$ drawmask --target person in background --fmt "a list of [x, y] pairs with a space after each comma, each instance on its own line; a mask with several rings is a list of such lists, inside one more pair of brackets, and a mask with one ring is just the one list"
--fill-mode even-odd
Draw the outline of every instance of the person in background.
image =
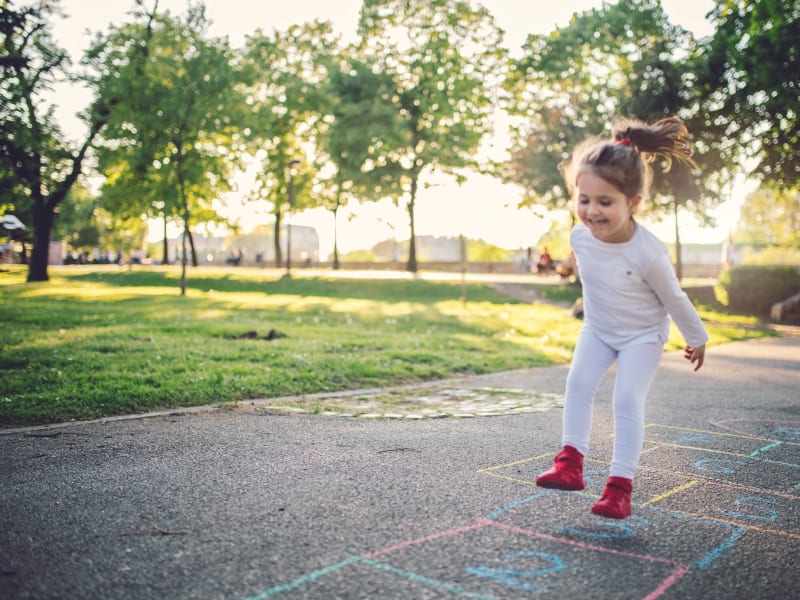
[[613, 400], [614, 440], [609, 476], [600, 499], [593, 506], [592, 513], [621, 520], [630, 515], [633, 481], [644, 441], [645, 401], [669, 335], [672, 317], [686, 341], [684, 356], [697, 371], [703, 366], [708, 335], [694, 307], [677, 280], [666, 246], [633, 217], [649, 188], [652, 173], [650, 164], [657, 155], [666, 159], [668, 170], [674, 159], [693, 166], [686, 127], [678, 118], [666, 118], [651, 125], [627, 118], [613, 124], [611, 140], [591, 140], [579, 146], [563, 170], [568, 188], [574, 196], [578, 222], [572, 229], [570, 239], [583, 289], [584, 320], [567, 378], [561, 452], [556, 455], [554, 467], [537, 477], [538, 486], [564, 490], [584, 490], [583, 460], [589, 449], [593, 399], [602, 376], [616, 360], [617, 368]]
[[550, 255], [548, 247], [545, 246], [538, 256], [537, 261], [537, 272], [545, 272], [549, 271], [553, 269], [553, 263], [552, 256]]
[[726, 270], [739, 263], [737, 249], [733, 240], [733, 236], [729, 235], [727, 239], [723, 244], [723, 249], [722, 253], [723, 263]]

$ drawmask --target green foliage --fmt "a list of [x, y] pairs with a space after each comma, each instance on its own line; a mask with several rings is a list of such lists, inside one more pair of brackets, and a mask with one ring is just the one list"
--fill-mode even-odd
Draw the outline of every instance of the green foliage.
[[714, 307], [720, 309], [724, 308], [717, 299], [716, 286], [714, 285], [709, 285], [705, 286], [695, 286], [687, 288], [684, 290], [691, 301], [696, 305], [700, 305], [708, 307]]
[[58, 13], [57, 4], [41, 0], [18, 11], [4, 3], [0, 15], [0, 31], [2, 38], [0, 49], [0, 199], [4, 206], [13, 205], [16, 211], [32, 229], [33, 250], [30, 257], [28, 276], [29, 281], [46, 281], [48, 277], [47, 263], [53, 224], [59, 206], [79, 177], [85, 156], [93, 140], [108, 118], [109, 106], [98, 100], [82, 116], [88, 126], [88, 134], [80, 145], [75, 145], [64, 136], [55, 117], [55, 105], [44, 96], [57, 81], [71, 78], [79, 80], [70, 70], [68, 54], [56, 44], [52, 37], [49, 17]]
[[757, 251], [752, 251], [747, 247], [742, 248], [743, 263], [754, 265], [792, 265], [796, 267], [800, 267], [800, 247], [789, 248], [783, 247], [772, 247], [762, 248]]
[[391, 178], [374, 168], [385, 146], [396, 147], [404, 142], [404, 129], [398, 108], [390, 101], [395, 92], [394, 82], [390, 74], [374, 71], [370, 65], [352, 57], [342, 56], [343, 60], [331, 67], [328, 91], [333, 101], [331, 105], [331, 121], [321, 139], [321, 148], [334, 168], [332, 183], [345, 191], [345, 201], [359, 199], [378, 200], [385, 196], [384, 186], [391, 183]]
[[316, 21], [268, 35], [259, 29], [247, 41], [242, 61], [243, 78], [246, 83], [250, 108], [247, 121], [249, 151], [259, 167], [251, 200], [264, 200], [271, 204], [274, 217], [274, 252], [277, 265], [283, 262], [280, 239], [282, 218], [289, 211], [320, 206], [325, 198], [330, 201], [333, 194], [312, 189], [320, 165], [314, 156], [308, 157], [305, 148], [319, 145], [326, 126], [325, 115], [329, 115], [332, 99], [327, 92], [328, 70], [338, 51], [339, 41], [333, 35], [330, 23]]
[[466, 244], [467, 260], [471, 262], [498, 262], [503, 263], [512, 261], [514, 251], [498, 247], [481, 240], [466, 240]]
[[743, 155], [758, 159], [752, 175], [781, 188], [797, 188], [800, 182], [800, 127], [798, 106], [800, 62], [800, 9], [796, 0], [716, 0], [716, 5], [709, 16], [715, 27], [714, 35], [700, 49], [700, 60], [696, 68], [697, 82], [709, 119], [726, 131], [726, 137], [736, 142]]
[[727, 307], [729, 311], [767, 317], [773, 304], [784, 300], [800, 291], [800, 270], [795, 266], [777, 266], [769, 267], [750, 265], [737, 265], [723, 272], [715, 289], [716, 296], [719, 302]]
[[[69, 56], [53, 41], [49, 19], [53, 10], [47, 3], [39, 2], [19, 10], [4, 5], [0, 14], [0, 31], [2, 38], [0, 49], [0, 143], [0, 200], [5, 205], [15, 205], [20, 213], [29, 211], [32, 194], [37, 191], [34, 186], [40, 181], [49, 187], [53, 187], [66, 167], [69, 157], [69, 146], [54, 120], [52, 104], [36, 101], [39, 95], [67, 72], [70, 65]], [[53, 170], [43, 171], [38, 161], [43, 156], [55, 162]]]
[[774, 245], [789, 248], [800, 248], [800, 190], [794, 189], [779, 190], [771, 187], [762, 187], [748, 194], [743, 204], [736, 232], [736, 238], [746, 243], [756, 243]]
[[549, 230], [542, 235], [537, 242], [535, 250], [541, 250], [546, 246], [549, 250], [550, 254], [554, 260], [565, 260], [569, 257], [571, 249], [569, 240], [572, 227], [574, 224], [571, 219], [565, 219], [561, 220], [553, 220]]
[[85, 249], [89, 250], [99, 245], [100, 237], [100, 228], [95, 216], [96, 200], [86, 188], [76, 184], [70, 191], [59, 211], [53, 227], [53, 238], [62, 241], [71, 249]]
[[208, 22], [201, 6], [191, 7], [183, 19], [164, 14], [137, 14], [137, 22], [114, 28], [97, 39], [87, 55], [87, 62], [102, 74], [97, 86], [101, 97], [115, 100], [112, 114], [98, 153], [100, 170], [106, 177], [102, 192], [102, 204], [119, 219], [163, 216], [182, 219], [187, 227], [192, 223], [220, 220], [211, 205], [221, 193], [231, 189], [230, 181], [236, 167], [240, 166], [239, 156], [245, 99], [227, 40], [209, 38], [206, 34]]
[[360, 249], [352, 251], [346, 253], [342, 256], [342, 260], [353, 262], [369, 262], [371, 263], [376, 262], [377, 258], [375, 251], [371, 249]]
[[[317, 159], [321, 166], [315, 186], [315, 195], [320, 203], [333, 213], [335, 229], [339, 208], [350, 203], [380, 199], [385, 195], [384, 186], [391, 185], [391, 175], [373, 168], [376, 154], [385, 142], [376, 136], [377, 131], [390, 139], [395, 135], [399, 144], [403, 129], [397, 108], [388, 100], [395, 94], [391, 75], [373, 71], [371, 67], [355, 58], [353, 48], [343, 50], [339, 60], [330, 66], [327, 92], [330, 98], [329, 113], [322, 118], [326, 125], [321, 128]], [[333, 267], [338, 268], [338, 247], [334, 246]]]
[[[280, 230], [287, 211], [322, 206], [334, 212], [347, 203], [387, 198], [407, 202], [412, 236], [408, 246], [410, 270], [416, 266], [414, 214], [417, 189], [431, 172], [444, 172], [462, 180], [479, 162], [479, 149], [501, 106], [516, 119], [513, 159], [500, 176], [525, 188], [523, 203], [541, 212], [569, 205], [558, 167], [576, 144], [591, 135], [602, 135], [614, 116], [623, 114], [653, 120], [667, 114], [680, 114], [695, 137], [700, 173], [688, 173], [680, 167], [657, 177], [650, 207], [657, 217], [687, 209], [706, 221], [738, 159], [751, 154], [761, 161], [755, 173], [780, 189], [796, 189], [798, 173], [798, 47], [800, 20], [796, 0], [717, 0], [710, 17], [717, 28], [712, 38], [698, 41], [669, 21], [659, 0], [620, 0], [576, 14], [566, 27], [527, 39], [522, 56], [508, 65], [501, 33], [488, 10], [472, 0], [366, 0], [361, 10], [357, 46], [344, 48], [329, 24], [316, 21], [267, 34], [257, 29], [240, 55], [225, 40], [210, 38], [203, 5], [192, 5], [185, 15], [150, 12], [137, 0], [130, 22], [99, 34], [83, 61], [95, 99], [81, 115], [89, 131], [83, 143], [74, 146], [59, 131], [53, 105], [41, 94], [59, 79], [77, 79], [64, 52], [52, 40], [49, 21], [58, 16], [57, 3], [43, 0], [17, 11], [13, 2], [0, 13], [0, 211], [11, 206], [27, 225], [36, 224], [30, 280], [47, 280], [47, 244], [54, 216], [59, 228], [71, 217], [68, 194], [99, 131], [106, 126], [98, 158], [105, 182], [99, 204], [109, 218], [96, 226], [122, 243], [141, 235], [133, 221], [148, 216], [194, 224], [221, 220], [212, 202], [230, 188], [231, 176], [248, 152], [258, 168], [256, 197], [273, 205], [275, 256], [281, 261]], [[747, 241], [797, 246], [796, 193], [780, 192], [744, 207]], [[85, 220], [73, 232], [57, 231], [89, 244], [95, 225]], [[557, 257], [557, 238], [546, 240]], [[294, 181], [290, 207], [288, 183]]]
[[404, 197], [408, 208], [411, 234], [407, 267], [409, 271], [417, 271], [416, 238], [414, 219], [416, 195], [422, 171], [448, 173], [463, 179], [462, 169], [477, 166], [478, 147], [491, 129], [498, 78], [505, 55], [502, 45], [502, 34], [487, 9], [462, 0], [368, 0], [363, 3], [359, 24], [360, 43], [358, 53], [360, 61], [372, 65], [372, 70], [391, 76], [394, 90], [382, 102], [394, 107], [397, 116], [372, 133], [377, 138], [367, 170], [386, 182], [383, 194], [397, 202]]
[[[522, 119], [515, 130], [516, 142], [512, 160], [504, 174], [505, 180], [522, 185], [527, 190], [522, 205], [543, 206], [550, 210], [569, 207], [569, 197], [558, 167], [570, 154], [576, 145], [588, 138], [607, 134], [614, 117], [628, 116], [652, 122], [669, 115], [686, 115], [689, 93], [684, 83], [690, 79], [691, 65], [685, 58], [694, 41], [688, 32], [670, 23], [659, 0], [621, 0], [574, 15], [568, 26], [546, 35], [529, 36], [524, 56], [512, 63], [506, 86], [509, 97], [509, 112]], [[720, 165], [711, 145], [699, 146], [701, 173], [693, 174], [685, 167], [676, 164], [668, 175], [655, 168], [653, 197], [647, 208], [654, 216], [672, 215], [676, 205], [689, 208], [703, 219], [720, 200], [717, 183], [712, 177]]]

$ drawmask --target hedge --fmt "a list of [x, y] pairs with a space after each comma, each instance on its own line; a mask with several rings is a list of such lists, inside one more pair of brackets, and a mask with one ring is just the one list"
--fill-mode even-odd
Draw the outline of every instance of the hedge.
[[800, 292], [800, 269], [794, 266], [737, 265], [723, 272], [715, 288], [716, 299], [732, 312], [755, 315], [763, 317], [769, 315], [772, 305]]

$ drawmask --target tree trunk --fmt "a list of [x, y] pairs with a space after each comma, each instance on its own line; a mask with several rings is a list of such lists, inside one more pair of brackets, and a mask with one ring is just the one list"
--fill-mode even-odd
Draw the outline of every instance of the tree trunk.
[[189, 245], [191, 250], [192, 264], [193, 267], [197, 267], [199, 265], [195, 246], [192, 232], [187, 228], [187, 233], [189, 241]]
[[50, 280], [47, 270], [50, 238], [54, 219], [54, 212], [43, 199], [35, 199], [32, 208], [33, 232], [33, 245], [29, 265], [27, 282], [41, 282]]
[[185, 208], [184, 215], [184, 226], [181, 238], [181, 267], [180, 290], [181, 297], [186, 295], [187, 281], [187, 275], [186, 240], [188, 233], [189, 211]]
[[162, 265], [170, 265], [169, 256], [169, 247], [167, 235], [167, 217], [165, 213], [163, 216], [163, 252]]
[[333, 210], [334, 230], [333, 260], [332, 265], [333, 270], [340, 270], [340, 264], [338, 250], [338, 210], [340, 206], [338, 199], [337, 200], [336, 206]]
[[180, 296], [186, 296], [187, 280], [187, 275], [186, 240], [189, 229], [189, 208], [185, 190], [185, 183], [183, 178], [181, 144], [177, 143], [179, 161], [177, 165], [177, 174], [180, 197], [183, 207], [183, 233], [181, 239], [181, 263]]
[[408, 208], [410, 228], [409, 256], [406, 270], [415, 274], [418, 270], [417, 258], [416, 251], [416, 244], [414, 215], [415, 209], [415, 200], [417, 189], [417, 176], [412, 179], [410, 199], [408, 204]]
[[280, 211], [275, 213], [274, 238], [275, 266], [277, 268], [283, 267], [283, 261], [281, 248], [280, 243], [280, 235], [281, 215]]

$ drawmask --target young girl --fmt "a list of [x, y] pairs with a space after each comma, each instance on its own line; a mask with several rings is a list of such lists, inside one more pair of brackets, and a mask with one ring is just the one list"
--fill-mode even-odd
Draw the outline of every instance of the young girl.
[[578, 147], [564, 170], [567, 187], [575, 196], [575, 209], [580, 221], [571, 231], [571, 241], [583, 287], [584, 324], [578, 338], [566, 385], [566, 397], [563, 418], [562, 451], [555, 457], [555, 465], [536, 479], [539, 486], [565, 490], [584, 490], [583, 459], [589, 449], [593, 396], [602, 376], [616, 359], [617, 367], [613, 404], [615, 434], [610, 474], [600, 500], [592, 507], [592, 513], [621, 520], [629, 515], [633, 479], [643, 445], [645, 418], [645, 400], [670, 330], [670, 315], [675, 321], [687, 345], [683, 356], [698, 370], [703, 366], [707, 333], [690, 300], [680, 288], [666, 246], [634, 219], [634, 214], [650, 184], [652, 172], [650, 163], [659, 155], [666, 159], [668, 170], [674, 158], [693, 166], [686, 127], [678, 118], [667, 118], [651, 125], [628, 119], [614, 123], [611, 141], [591, 140]]

